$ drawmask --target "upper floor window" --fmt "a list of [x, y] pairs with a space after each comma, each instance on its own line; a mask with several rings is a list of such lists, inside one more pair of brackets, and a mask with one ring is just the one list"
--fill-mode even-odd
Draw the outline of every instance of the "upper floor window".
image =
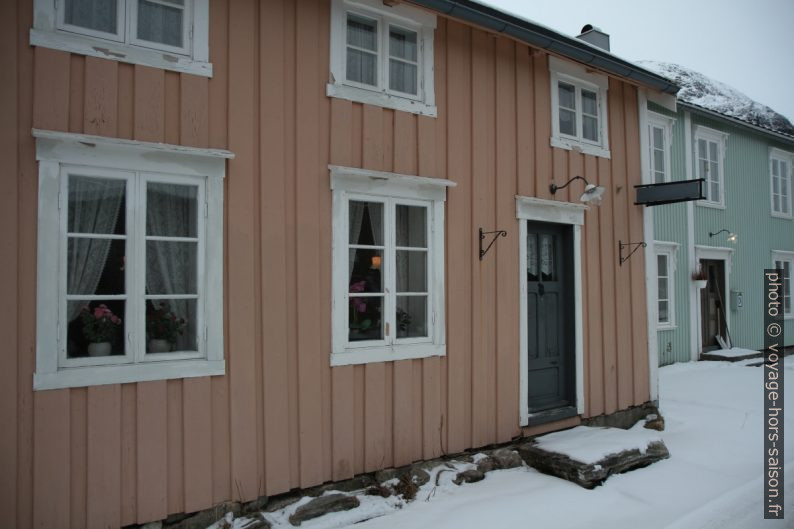
[[605, 76], [588, 72], [582, 66], [550, 56], [549, 61], [551, 75], [552, 115], [552, 129], [551, 146], [581, 151], [587, 154], [610, 157], [608, 142], [607, 109], [606, 99], [609, 82]]
[[446, 187], [453, 184], [447, 180], [415, 177], [331, 166], [333, 196], [333, 338], [332, 365], [340, 365], [445, 355], [444, 302], [444, 206]]
[[37, 360], [34, 388], [41, 389], [220, 374], [224, 372], [222, 332], [222, 200], [225, 151], [186, 148], [170, 149], [161, 145], [36, 130], [39, 173], [38, 280], [37, 297]]
[[208, 55], [208, 0], [35, 0], [34, 27], [31, 31], [31, 44], [59, 49], [71, 52], [208, 76], [212, 73]]
[[652, 112], [648, 112], [649, 142], [649, 157], [651, 168], [652, 183], [663, 183], [672, 181], [671, 166], [671, 145], [673, 118]]
[[771, 207], [772, 215], [787, 218], [792, 218], [792, 161], [794, 161], [794, 155], [777, 149], [770, 150], [770, 179]]
[[794, 318], [794, 302], [791, 302], [794, 298], [794, 275], [794, 252], [773, 251], [773, 268], [782, 272], [782, 298], [783, 314], [786, 319]]
[[327, 87], [327, 95], [432, 116], [436, 115], [433, 72], [433, 36], [436, 23], [435, 16], [412, 6], [400, 5], [389, 7], [376, 0], [333, 0], [331, 23], [331, 81]]
[[728, 134], [698, 126], [695, 131], [694, 139], [695, 143], [695, 149], [696, 177], [704, 180], [705, 191], [703, 194], [706, 198], [698, 204], [720, 207], [725, 207], [724, 186], [724, 168], [725, 144]]

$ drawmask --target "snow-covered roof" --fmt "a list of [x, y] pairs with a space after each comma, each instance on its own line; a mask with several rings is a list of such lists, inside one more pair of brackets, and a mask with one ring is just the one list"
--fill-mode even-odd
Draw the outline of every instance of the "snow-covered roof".
[[794, 125], [785, 117], [767, 106], [755, 101], [733, 87], [690, 69], [674, 63], [642, 60], [638, 64], [663, 76], [678, 84], [681, 88], [677, 95], [680, 101], [718, 113], [779, 134], [794, 137]]

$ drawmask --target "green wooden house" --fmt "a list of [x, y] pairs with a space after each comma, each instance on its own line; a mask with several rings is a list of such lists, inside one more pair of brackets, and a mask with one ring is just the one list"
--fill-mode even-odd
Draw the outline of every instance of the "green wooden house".
[[[788, 120], [737, 92], [698, 73], [671, 64], [643, 62], [682, 86], [675, 111], [650, 101], [640, 101], [644, 107], [645, 180], [653, 183], [703, 178], [703, 200], [654, 207], [652, 212], [653, 254], [650, 269], [649, 307], [656, 324], [657, 350], [651, 352], [660, 365], [699, 359], [702, 353], [730, 346], [755, 350], [763, 348], [763, 269], [779, 268], [784, 270], [784, 345], [794, 346], [794, 282], [794, 224], [793, 207], [794, 128]], [[699, 270], [706, 275], [705, 287], [692, 277]]]

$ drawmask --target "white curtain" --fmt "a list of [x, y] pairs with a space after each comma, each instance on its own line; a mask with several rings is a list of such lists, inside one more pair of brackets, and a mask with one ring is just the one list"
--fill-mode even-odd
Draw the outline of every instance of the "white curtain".
[[347, 28], [347, 70], [346, 74], [348, 80], [375, 86], [377, 82], [377, 31], [375, 22], [352, 15], [348, 15]]
[[[137, 26], [138, 38], [152, 42], [155, 42], [177, 47], [183, 47], [183, 21], [184, 11], [180, 8], [158, 4], [144, 0], [140, 0], [138, 4], [138, 21]], [[169, 0], [173, 3], [184, 5], [184, 0]]]
[[[196, 242], [180, 242], [179, 241], [148, 241], [146, 251], [146, 286], [148, 294], [196, 294], [197, 246]], [[149, 183], [147, 191], [146, 220], [146, 235], [196, 237], [196, 216], [197, 212], [196, 187], [169, 184]], [[188, 323], [188, 329], [195, 323], [195, 300], [167, 300], [170, 311], [178, 318], [184, 318]], [[183, 339], [187, 340], [188, 332], [182, 337], [178, 337], [177, 346], [178, 350]], [[159, 306], [163, 301], [154, 301], [155, 306]], [[181, 345], [192, 346], [192, 341]]]
[[[361, 232], [364, 213], [367, 203], [355, 201], [349, 201], [349, 245], [358, 244], [359, 237]], [[355, 257], [355, 252], [358, 250], [352, 249], [350, 250], [349, 281], [352, 280], [353, 269], [352, 265]]]
[[[70, 233], [113, 234], [124, 197], [126, 181], [116, 180], [71, 176], [69, 180], [69, 222], [68, 229]], [[106, 239], [69, 237], [68, 260], [67, 294], [94, 295], [105, 267], [112, 240]], [[72, 320], [78, 315], [85, 302], [69, 302], [68, 307], [68, 319]]]
[[117, 0], [66, 0], [64, 17], [67, 24], [110, 33], [116, 33], [117, 15]]

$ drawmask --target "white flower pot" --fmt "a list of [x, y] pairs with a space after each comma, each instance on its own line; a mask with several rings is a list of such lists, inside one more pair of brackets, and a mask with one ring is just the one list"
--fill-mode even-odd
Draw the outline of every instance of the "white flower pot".
[[164, 339], [150, 339], [148, 343], [148, 353], [165, 353], [171, 351], [171, 345], [169, 341]]
[[112, 351], [112, 346], [110, 342], [101, 342], [97, 343], [89, 343], [87, 350], [89, 356], [94, 357], [98, 357], [109, 356]]
[[702, 280], [695, 280], [695, 284], [698, 289], [702, 289], [706, 288], [708, 281], [709, 280], [704, 279]]

